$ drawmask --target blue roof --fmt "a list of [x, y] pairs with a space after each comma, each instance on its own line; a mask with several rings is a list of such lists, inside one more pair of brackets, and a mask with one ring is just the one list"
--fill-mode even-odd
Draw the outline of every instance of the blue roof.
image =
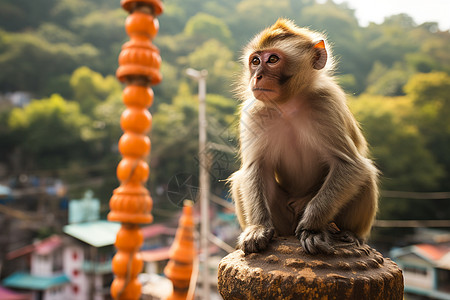
[[32, 275], [28, 273], [22, 272], [16, 272], [3, 280], [3, 285], [9, 287], [24, 289], [35, 290], [45, 290], [50, 288], [56, 286], [62, 285], [70, 282], [69, 278], [65, 275], [47, 276], [38, 276]]

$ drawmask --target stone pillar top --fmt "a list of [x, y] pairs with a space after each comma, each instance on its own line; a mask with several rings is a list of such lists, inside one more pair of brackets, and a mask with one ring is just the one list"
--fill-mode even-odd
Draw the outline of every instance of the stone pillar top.
[[342, 244], [337, 246], [333, 254], [307, 254], [300, 245], [299, 241], [294, 237], [276, 237], [265, 252], [245, 255], [240, 249], [223, 258], [219, 266], [219, 291], [224, 299], [367, 299], [403, 299], [403, 279], [402, 272], [395, 263], [367, 245]]

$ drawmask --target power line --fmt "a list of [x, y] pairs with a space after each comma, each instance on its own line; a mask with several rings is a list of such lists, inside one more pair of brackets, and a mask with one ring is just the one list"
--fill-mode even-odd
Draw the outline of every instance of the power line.
[[[58, 174], [71, 173], [73, 172], [73, 168], [69, 167], [63, 167], [65, 168], [47, 169], [28, 169], [14, 172], [15, 175], [25, 174], [28, 175], [36, 175], [53, 177], [55, 177], [51, 175]], [[102, 163], [91, 165], [80, 166], [77, 170], [78, 171], [92, 171], [105, 170], [110, 169], [110, 163], [102, 162]]]
[[36, 221], [44, 219], [42, 218], [44, 217], [28, 212], [24, 212], [21, 210], [8, 207], [2, 204], [0, 204], [0, 212], [4, 214], [18, 219], [30, 221]]
[[226, 208], [234, 211], [235, 207], [233, 203], [229, 202], [222, 198], [216, 195], [212, 194], [210, 194], [210, 200], [215, 203], [220, 205]]
[[450, 228], [450, 220], [375, 220], [374, 225], [374, 227], [396, 227], [411, 228], [434, 227]]
[[382, 189], [381, 194], [382, 197], [391, 198], [413, 199], [433, 200], [442, 199], [450, 199], [450, 192], [415, 192], [395, 191], [391, 191], [383, 190]]

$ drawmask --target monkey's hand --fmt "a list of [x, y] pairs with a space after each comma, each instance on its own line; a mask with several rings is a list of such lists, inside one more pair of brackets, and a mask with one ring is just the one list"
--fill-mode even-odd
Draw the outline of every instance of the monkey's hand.
[[251, 253], [258, 252], [262, 251], [266, 249], [275, 232], [273, 227], [270, 227], [262, 225], [250, 225], [242, 232], [238, 239], [237, 248], [243, 250], [246, 254]]

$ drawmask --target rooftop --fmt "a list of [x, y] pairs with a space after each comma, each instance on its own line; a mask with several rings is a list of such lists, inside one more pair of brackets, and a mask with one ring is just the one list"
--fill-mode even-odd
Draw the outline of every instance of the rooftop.
[[[87, 222], [85, 223], [71, 224], [64, 226], [63, 231], [67, 234], [82, 241], [95, 247], [101, 247], [111, 245], [115, 242], [117, 233], [120, 228], [120, 224], [103, 220], [99, 221]], [[175, 234], [176, 229], [169, 228], [161, 224], [154, 224], [148, 226], [142, 227], [142, 233], [145, 239], [151, 238], [162, 234], [171, 235]]]
[[436, 261], [440, 260], [444, 255], [450, 252], [450, 247], [443, 245], [422, 244], [418, 244], [414, 246], [421, 254], [425, 256], [431, 260]]
[[164, 248], [160, 248], [149, 250], [140, 251], [141, 258], [146, 262], [150, 262], [167, 260], [169, 259], [170, 247], [162, 247]]
[[53, 235], [45, 239], [36, 242], [31, 245], [28, 245], [23, 247], [9, 252], [6, 257], [8, 259], [13, 259], [30, 253], [35, 252], [41, 255], [47, 255], [49, 254], [62, 245], [62, 238], [57, 235]]
[[0, 286], [0, 299], [5, 300], [30, 300], [32, 299], [32, 295], [30, 294], [20, 293], [4, 288]]
[[32, 275], [28, 273], [22, 272], [16, 272], [3, 280], [3, 285], [7, 287], [17, 288], [21, 289], [40, 290], [45, 290], [52, 287], [62, 285], [70, 282], [69, 278], [65, 275], [47, 276], [38, 276]]
[[450, 270], [450, 244], [446, 243], [436, 244], [429, 244], [423, 243], [401, 248], [395, 249], [391, 251], [391, 254], [395, 260], [400, 260], [410, 254], [413, 254], [417, 256], [421, 259], [430, 263], [434, 266], [440, 268]]
[[63, 231], [67, 234], [84, 242], [95, 247], [101, 247], [111, 245], [115, 242], [117, 233], [120, 228], [120, 224], [106, 221], [95, 221], [91, 222], [67, 225], [63, 227]]

